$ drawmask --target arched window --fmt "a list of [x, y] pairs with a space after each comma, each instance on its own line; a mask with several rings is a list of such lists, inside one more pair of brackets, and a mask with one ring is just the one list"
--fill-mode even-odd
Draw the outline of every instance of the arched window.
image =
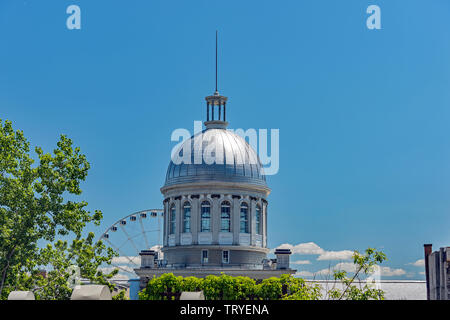
[[169, 218], [170, 216], [169, 223], [169, 234], [175, 234], [176, 224], [176, 211], [175, 204], [172, 204], [170, 208], [170, 213]]
[[240, 212], [240, 233], [249, 233], [248, 214], [248, 206], [246, 203], [242, 203], [241, 205]]
[[262, 234], [261, 229], [261, 209], [259, 205], [257, 205], [255, 214], [256, 230], [256, 234]]
[[210, 209], [211, 209], [209, 202], [205, 201], [201, 203], [201, 232], [210, 232], [211, 230], [211, 226], [210, 221], [211, 217], [211, 213]]
[[191, 214], [191, 206], [189, 202], [185, 202], [183, 208], [183, 231], [184, 233], [188, 233], [191, 232], [190, 224]]
[[230, 207], [230, 203], [227, 201], [226, 201], [222, 203], [221, 208], [221, 232], [230, 232], [231, 230], [231, 220]]

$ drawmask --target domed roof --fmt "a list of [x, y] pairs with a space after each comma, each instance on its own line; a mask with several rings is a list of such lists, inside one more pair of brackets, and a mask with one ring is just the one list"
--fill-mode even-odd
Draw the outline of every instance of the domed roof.
[[[224, 182], [233, 182], [267, 187], [264, 171], [259, 159], [255, 151], [242, 137], [224, 128], [207, 127], [207, 129], [195, 135], [183, 143], [174, 155], [172, 160], [169, 165], [166, 176], [165, 187], [180, 184], [217, 181]], [[184, 154], [186, 152], [191, 154]]]

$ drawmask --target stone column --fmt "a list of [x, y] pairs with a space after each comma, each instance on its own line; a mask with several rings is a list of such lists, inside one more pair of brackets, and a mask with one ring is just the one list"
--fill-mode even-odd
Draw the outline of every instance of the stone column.
[[263, 214], [262, 219], [263, 227], [262, 225], [263, 241], [263, 247], [267, 247], [267, 204], [264, 203], [264, 200], [262, 203], [262, 214]]
[[182, 230], [181, 225], [182, 221], [181, 217], [182, 215], [181, 200], [181, 196], [176, 198], [178, 199], [175, 202], [176, 214], [176, 218], [175, 237], [175, 245], [180, 245], [180, 235]]
[[[199, 199], [198, 206], [199, 206], [198, 213], [198, 224], [197, 222], [198, 233], [202, 232], [201, 231], [201, 205], [203, 201], [208, 200], [207, 195], [205, 194], [202, 195], [201, 194]], [[197, 237], [198, 239], [198, 236]]]
[[192, 243], [197, 245], [198, 241], [199, 224], [200, 218], [200, 202], [198, 198], [192, 198], [191, 215], [191, 223]]
[[256, 245], [255, 241], [256, 229], [256, 221], [255, 217], [256, 207], [256, 201], [250, 198], [250, 204], [249, 208], [250, 212], [249, 216], [250, 222], [249, 220], [250, 232], [250, 245], [254, 246], [255, 245]]
[[233, 199], [231, 199], [231, 228], [233, 235], [233, 245], [238, 245], [239, 243], [240, 223], [240, 207], [239, 200], [237, 197]]
[[226, 102], [224, 102], [223, 105], [223, 121], [226, 121]]
[[[230, 205], [230, 232], [232, 233], [234, 232], [233, 219], [233, 200], [231, 196], [232, 195], [224, 195], [222, 201], [227, 201]], [[220, 225], [219, 228], [220, 230]]]
[[220, 204], [221, 198], [218, 198], [214, 197], [213, 199], [212, 197], [211, 212], [211, 224], [212, 240], [212, 244], [218, 244], [219, 242], [219, 233], [220, 227], [219, 229], [220, 219]]

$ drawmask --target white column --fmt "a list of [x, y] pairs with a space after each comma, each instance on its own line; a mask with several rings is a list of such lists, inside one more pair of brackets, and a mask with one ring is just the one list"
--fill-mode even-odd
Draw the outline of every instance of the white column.
[[176, 209], [176, 219], [175, 238], [175, 243], [176, 245], [180, 245], [180, 235], [182, 230], [181, 225], [182, 221], [181, 216], [182, 216], [181, 203], [181, 199], [177, 199], [175, 203]]
[[192, 199], [191, 214], [191, 229], [193, 244], [197, 244], [198, 242], [199, 220], [200, 222], [200, 204], [199, 199], [195, 198]]
[[214, 244], [218, 244], [219, 242], [219, 233], [220, 227], [219, 229], [220, 219], [220, 204], [221, 198], [212, 198], [211, 215], [211, 222], [212, 242]]
[[262, 211], [263, 217], [262, 215], [262, 220], [263, 226], [262, 224], [263, 242], [263, 247], [267, 247], [267, 206], [263, 201], [262, 203]]
[[249, 216], [250, 222], [249, 220], [250, 226], [250, 243], [253, 247], [256, 243], [255, 244], [256, 226], [256, 221], [255, 217], [256, 207], [256, 201], [252, 199], [251, 201], [250, 199], [250, 212]]
[[231, 216], [232, 222], [231, 220], [231, 225], [233, 236], [233, 244], [238, 246], [239, 242], [240, 224], [240, 209], [239, 200], [240, 199], [236, 198], [231, 200]]

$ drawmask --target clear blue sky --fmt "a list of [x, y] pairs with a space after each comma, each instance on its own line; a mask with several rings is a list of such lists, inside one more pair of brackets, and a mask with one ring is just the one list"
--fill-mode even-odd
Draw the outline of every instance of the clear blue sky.
[[[220, 92], [229, 97], [227, 116], [232, 128], [280, 128], [280, 172], [268, 178], [272, 193], [269, 198], [269, 246], [314, 242], [325, 250], [362, 250], [369, 246], [383, 249], [389, 257], [387, 267], [406, 270], [405, 278], [421, 279], [423, 268], [407, 264], [423, 258], [423, 243], [433, 243], [435, 247], [450, 245], [450, 27], [450, 2], [446, 0], [420, 1], [311, 0], [307, 1], [112, 1], [24, 1], [2, 0], [0, 6], [0, 118], [12, 120], [16, 128], [22, 129], [33, 145], [52, 151], [60, 133], [67, 134], [85, 152], [92, 167], [82, 195], [92, 208], [104, 211], [104, 228], [126, 214], [142, 209], [163, 206], [159, 188], [163, 185], [171, 149], [170, 133], [176, 128], [192, 128], [193, 120], [205, 120], [204, 97], [214, 91], [214, 36], [217, 28], [220, 36]], [[381, 7], [382, 30], [367, 30], [366, 9], [372, 3]], [[82, 13], [82, 30], [68, 30], [66, 8], [71, 4], [80, 5]], [[317, 262], [315, 256], [299, 256], [292, 259], [312, 261], [311, 265], [300, 265], [299, 269], [313, 272], [337, 261]]]

